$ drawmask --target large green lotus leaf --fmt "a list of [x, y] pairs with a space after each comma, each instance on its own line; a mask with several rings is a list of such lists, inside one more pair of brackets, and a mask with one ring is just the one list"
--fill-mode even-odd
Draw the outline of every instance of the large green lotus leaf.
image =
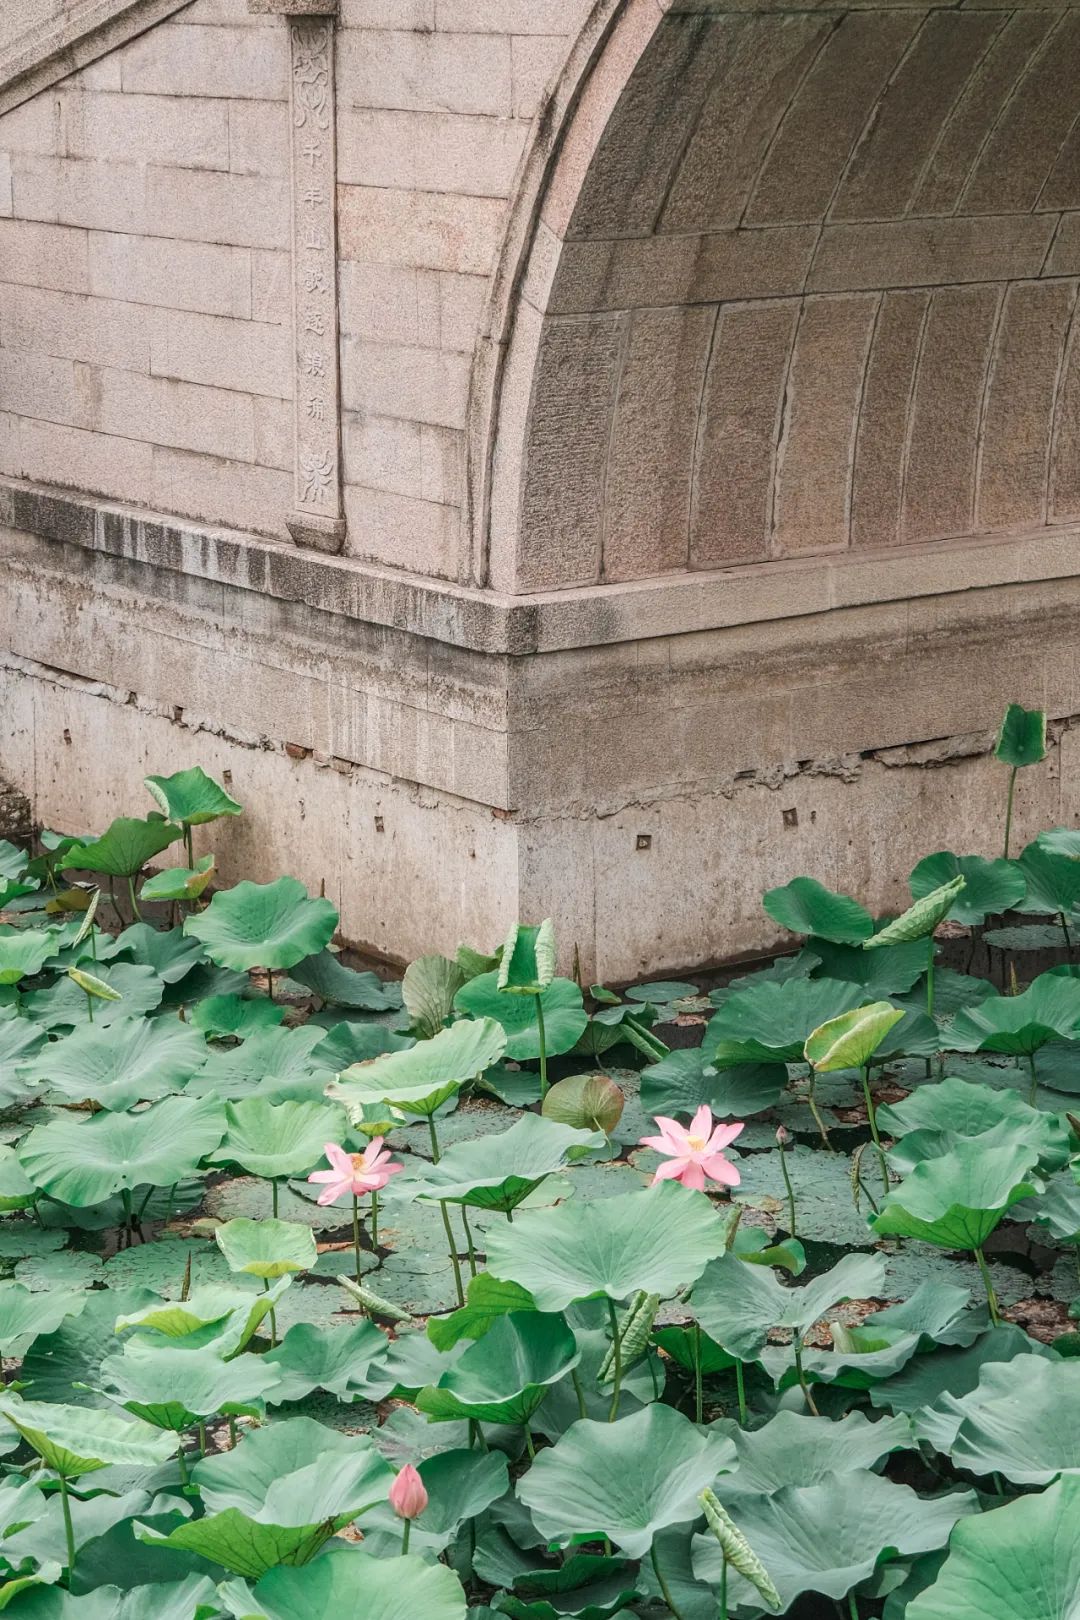
[[13, 985], [40, 972], [45, 962], [54, 954], [56, 937], [54, 931], [26, 929], [0, 933], [0, 985]]
[[1054, 1352], [1032, 1340], [1020, 1329], [1009, 1322], [984, 1332], [970, 1347], [944, 1350], [932, 1355], [919, 1356], [897, 1375], [871, 1389], [870, 1398], [873, 1405], [915, 1414], [934, 1405], [943, 1395], [962, 1396], [977, 1386], [983, 1367], [991, 1361], [1006, 1362], [1029, 1353], [1056, 1360]]
[[466, 1599], [457, 1576], [442, 1564], [430, 1563], [417, 1556], [367, 1560], [361, 1553], [342, 1548], [329, 1551], [303, 1572], [281, 1567], [270, 1571], [258, 1583], [255, 1593], [255, 1613], [269, 1620], [313, 1620], [313, 1616], [334, 1616], [336, 1620], [466, 1620]]
[[201, 945], [197, 940], [185, 936], [180, 927], [160, 931], [142, 922], [137, 922], [125, 929], [115, 940], [99, 948], [99, 959], [106, 960], [121, 956], [138, 965], [152, 968], [167, 984], [177, 984], [205, 960]]
[[585, 1073], [565, 1077], [551, 1085], [541, 1105], [542, 1116], [547, 1120], [576, 1129], [594, 1130], [611, 1137], [622, 1116], [625, 1105], [625, 1095], [610, 1077], [601, 1073]]
[[1030, 1220], [1036, 1227], [1044, 1227], [1056, 1242], [1070, 1244], [1080, 1243], [1080, 1186], [1077, 1181], [1077, 1166], [1049, 1177], [1043, 1192], [1035, 1199], [1014, 1206], [1013, 1218]]
[[919, 1351], [930, 1352], [938, 1347], [969, 1346], [989, 1329], [990, 1319], [985, 1303], [971, 1307], [971, 1290], [930, 1277], [923, 1280], [908, 1300], [885, 1307], [867, 1317], [864, 1326], [871, 1331], [914, 1333], [919, 1337]]
[[876, 1002], [841, 1014], [825, 1022], [807, 1037], [803, 1055], [813, 1069], [821, 1073], [866, 1066], [893, 1029], [904, 1017], [903, 1011], [888, 1002]]
[[464, 1339], [479, 1340], [502, 1317], [510, 1312], [519, 1312], [535, 1308], [531, 1294], [516, 1283], [500, 1281], [482, 1270], [467, 1284], [467, 1298], [464, 1306], [446, 1316], [429, 1316], [425, 1330], [430, 1341], [439, 1351], [448, 1351]]
[[644, 1557], [659, 1529], [698, 1517], [697, 1495], [736, 1462], [732, 1441], [704, 1433], [673, 1408], [655, 1403], [610, 1424], [587, 1419], [574, 1423], [552, 1448], [543, 1450], [517, 1485], [517, 1495], [530, 1511], [537, 1529], [551, 1543], [564, 1545], [607, 1537], [629, 1557]]
[[421, 1038], [429, 1038], [447, 1025], [452, 1016], [455, 996], [470, 977], [459, 963], [436, 953], [417, 959], [407, 967], [401, 983], [402, 999], [412, 1021], [412, 1027]]
[[1011, 703], [1006, 710], [995, 746], [995, 756], [1016, 770], [1039, 762], [1046, 756], [1046, 711], [1038, 709], [1026, 710], [1021, 704]]
[[143, 902], [191, 901], [200, 897], [216, 875], [215, 858], [211, 853], [197, 861], [194, 867], [179, 867], [166, 869], [147, 879], [142, 886], [140, 898]]
[[115, 877], [134, 877], [152, 858], [181, 837], [181, 828], [155, 812], [145, 819], [117, 818], [101, 837], [72, 847], [59, 863], [60, 870], [82, 870], [96, 872]]
[[604, 1294], [619, 1301], [640, 1290], [671, 1297], [680, 1287], [695, 1282], [708, 1263], [727, 1251], [733, 1227], [731, 1216], [722, 1217], [704, 1195], [667, 1182], [645, 1191], [614, 1196], [590, 1205], [577, 1200], [553, 1208], [525, 1211], [511, 1224], [501, 1224], [488, 1231], [487, 1268], [497, 1278], [516, 1282], [529, 1291], [541, 1311], [561, 1311], [574, 1301]]
[[1025, 877], [1014, 862], [1001, 859], [990, 860], [977, 856], [958, 856], [949, 851], [940, 851], [923, 858], [912, 871], [909, 882], [913, 898], [918, 901], [962, 875], [966, 884], [954, 901], [949, 914], [960, 925], [973, 926], [983, 923], [988, 915], [1000, 914], [1012, 909], [1019, 909], [1026, 892]]
[[219, 1414], [260, 1415], [262, 1398], [280, 1382], [276, 1369], [251, 1353], [226, 1361], [209, 1349], [172, 1348], [135, 1339], [126, 1345], [121, 1353], [106, 1357], [99, 1370], [103, 1390], [114, 1402], [158, 1428], [181, 1433], [197, 1422]]
[[904, 1620], [1027, 1620], [1076, 1620], [1080, 1575], [1080, 1540], [1075, 1532], [1080, 1508], [1080, 1476], [1066, 1475], [1039, 1494], [1027, 1495], [957, 1525], [950, 1542], [948, 1555], [935, 1583], [908, 1603]]
[[1013, 996], [994, 996], [958, 1013], [950, 1025], [948, 1039], [951, 1049], [959, 1051], [992, 1051], [1029, 1055], [1048, 1042], [1059, 1038], [1072, 1039], [1080, 1036], [1080, 980], [1051, 975], [1040, 975], [1020, 994]]
[[286, 1006], [262, 997], [245, 997], [234, 993], [204, 998], [198, 1002], [191, 1012], [190, 1024], [210, 1038], [234, 1037], [242, 1041], [255, 1032], [280, 1025], [285, 1020]]
[[372, 971], [357, 972], [345, 966], [333, 951], [324, 949], [306, 957], [292, 966], [290, 975], [295, 981], [312, 990], [326, 1003], [350, 1009], [374, 1012], [395, 1010], [401, 1006], [401, 986], [395, 981], [383, 981]]
[[21, 1356], [29, 1345], [41, 1335], [53, 1333], [65, 1319], [82, 1311], [87, 1301], [87, 1294], [59, 1290], [31, 1291], [15, 1281], [2, 1281], [0, 1285], [0, 1349], [5, 1357]]
[[136, 1018], [157, 1008], [165, 991], [164, 980], [149, 966], [120, 961], [102, 966], [93, 976], [108, 986], [116, 1000], [95, 998], [92, 1021], [89, 1013], [87, 995], [71, 977], [63, 976], [46, 989], [36, 990], [23, 997], [23, 1007], [29, 1017], [53, 1033], [61, 1028], [78, 1029], [93, 1023], [94, 1027], [104, 1027], [122, 1019]]
[[0, 1397], [0, 1416], [16, 1429], [41, 1457], [46, 1466], [70, 1479], [112, 1464], [153, 1467], [169, 1459], [176, 1451], [176, 1440], [141, 1421], [86, 1407], [29, 1401], [10, 1394]]
[[1070, 1134], [1062, 1118], [1031, 1107], [1012, 1089], [995, 1090], [952, 1077], [939, 1084], [921, 1087], [896, 1107], [883, 1107], [879, 1113], [879, 1128], [901, 1138], [889, 1151], [889, 1164], [903, 1175], [920, 1163], [954, 1149], [961, 1141], [979, 1137], [985, 1146], [1031, 1144], [1042, 1173], [1063, 1167], [1070, 1155]]
[[562, 1316], [526, 1310], [503, 1315], [443, 1373], [437, 1384], [422, 1388], [414, 1404], [436, 1420], [463, 1419], [519, 1424], [524, 1424], [548, 1394], [548, 1387], [570, 1374], [582, 1357], [574, 1335]]
[[382, 1368], [389, 1347], [387, 1337], [369, 1320], [346, 1327], [325, 1328], [304, 1322], [293, 1324], [277, 1348], [264, 1354], [262, 1361], [276, 1370], [280, 1381], [268, 1394], [268, 1402], [274, 1405], [302, 1399], [316, 1389], [323, 1389], [344, 1401], [381, 1398], [392, 1386]]
[[211, 1344], [217, 1353], [224, 1356], [234, 1355], [245, 1347], [269, 1311], [278, 1301], [289, 1285], [289, 1277], [283, 1277], [266, 1291], [254, 1295], [245, 1288], [211, 1283], [195, 1287], [184, 1300], [159, 1300], [116, 1317], [115, 1330], [117, 1334], [132, 1330], [155, 1345], [165, 1341], [185, 1341], [183, 1347]]
[[[467, 1521], [477, 1517], [506, 1495], [509, 1485], [506, 1459], [499, 1453], [452, 1448], [419, 1461], [418, 1470], [428, 1495], [428, 1505], [413, 1523], [409, 1544], [414, 1551], [438, 1557]], [[373, 1509], [364, 1522], [364, 1551], [379, 1559], [395, 1555], [400, 1549], [402, 1534], [401, 1522], [388, 1502]]]
[[640, 1594], [636, 1582], [625, 1561], [588, 1554], [577, 1554], [555, 1569], [530, 1570], [515, 1576], [514, 1591], [499, 1598], [499, 1613], [511, 1615], [512, 1620], [607, 1620], [628, 1607]]
[[61, 1041], [51, 1044], [22, 1070], [24, 1078], [76, 1102], [92, 1101], [111, 1111], [122, 1111], [141, 1101], [151, 1101], [181, 1090], [206, 1061], [207, 1051], [203, 1038], [178, 1020], [122, 1018], [103, 1028], [96, 1023], [80, 1029]]
[[178, 1527], [163, 1538], [144, 1529], [140, 1539], [196, 1552], [243, 1576], [258, 1576], [277, 1564], [306, 1564], [338, 1528], [385, 1499], [395, 1474], [366, 1436], [347, 1436], [307, 1418], [295, 1418], [253, 1431], [236, 1449], [201, 1461], [192, 1472], [208, 1512], [205, 1518]]
[[926, 973], [928, 956], [926, 945], [917, 940], [888, 945], [867, 953], [860, 947], [840, 945], [814, 938], [811, 942], [812, 949], [819, 959], [819, 964], [813, 971], [816, 977], [860, 985], [865, 992], [865, 1000], [879, 999], [909, 992]]
[[782, 927], [792, 932], [842, 944], [855, 945], [869, 937], [873, 931], [873, 918], [858, 902], [844, 894], [833, 892], [813, 878], [802, 876], [794, 879], [785, 886], [766, 891], [761, 901], [767, 914]]
[[0, 1107], [25, 1100], [29, 1094], [23, 1077], [25, 1063], [37, 1056], [46, 1043], [46, 1032], [27, 1018], [10, 1017], [0, 1020]]
[[275, 1220], [256, 1220], [236, 1218], [216, 1228], [215, 1239], [231, 1270], [267, 1279], [313, 1268], [317, 1258], [316, 1242], [311, 1228], [305, 1224]]
[[920, 897], [904, 913], [887, 923], [872, 937], [864, 942], [863, 949], [880, 948], [910, 941], [928, 939], [953, 908], [966, 886], [966, 879], [960, 874]]
[[254, 1095], [273, 1100], [319, 1100], [326, 1085], [311, 1056], [325, 1035], [319, 1028], [306, 1025], [298, 1029], [268, 1028], [258, 1030], [233, 1049], [215, 1051], [187, 1088], [188, 1095], [206, 1095], [232, 1100]]
[[467, 1081], [476, 1077], [502, 1056], [506, 1045], [503, 1027], [493, 1019], [463, 1020], [404, 1051], [393, 1052], [347, 1070], [326, 1088], [326, 1096], [343, 1103], [352, 1120], [357, 1121], [364, 1110], [384, 1103], [416, 1116], [429, 1116]]
[[[732, 1503], [731, 1516], [776, 1585], [785, 1613], [802, 1593], [812, 1592], [839, 1599], [874, 1574], [880, 1563], [944, 1547], [958, 1518], [978, 1512], [978, 1499], [973, 1491], [954, 1492], [930, 1499], [920, 1498], [914, 1491], [863, 1468], [832, 1474], [812, 1486], [788, 1486], [767, 1496], [751, 1497]], [[725, 1554], [714, 1536], [699, 1536], [694, 1543], [694, 1573], [718, 1588]], [[733, 1605], [760, 1607], [754, 1587], [732, 1570], [728, 1596]]]
[[498, 970], [475, 977], [459, 990], [455, 998], [455, 1008], [475, 1019], [496, 1019], [506, 1033], [506, 1056], [516, 1062], [540, 1056], [540, 1029], [537, 1013], [538, 1001], [543, 1015], [545, 1049], [549, 1056], [569, 1052], [584, 1032], [588, 1021], [579, 987], [570, 979], [553, 978], [538, 996], [500, 992]]
[[216, 1165], [237, 1165], [250, 1174], [266, 1178], [301, 1175], [322, 1161], [326, 1142], [340, 1142], [348, 1130], [344, 1110], [326, 1103], [287, 1101], [272, 1103], [259, 1096], [225, 1104], [226, 1132], [220, 1147], [208, 1156], [208, 1163]]
[[1064, 855], [1074, 858], [1080, 857], [1080, 828], [1072, 828], [1063, 826], [1045, 830], [1038, 835], [1035, 842], [1049, 853]]
[[398, 1033], [378, 1023], [343, 1022], [337, 1024], [326, 1033], [311, 1053], [311, 1062], [319, 1072], [328, 1071], [335, 1076], [353, 1065], [369, 1061], [386, 1053], [406, 1050], [417, 1044], [413, 1037]]
[[[939, 1023], [950, 1019], [963, 1008], [974, 1006], [997, 993], [997, 987], [988, 980], [938, 967], [935, 973], [934, 992], [934, 1016]], [[926, 992], [924, 984], [910, 992], [894, 995], [894, 1003], [921, 1013], [926, 1006]]]
[[859, 986], [834, 980], [797, 978], [781, 982], [765, 981], [731, 996], [718, 1011], [705, 1031], [704, 1050], [720, 1069], [748, 1063], [802, 1062], [805, 1043], [812, 1032], [829, 1020], [866, 1003], [870, 999]]
[[718, 1344], [742, 1361], [758, 1360], [772, 1328], [787, 1328], [801, 1337], [835, 1305], [849, 1298], [873, 1298], [881, 1294], [885, 1263], [879, 1255], [846, 1255], [831, 1270], [798, 1287], [782, 1285], [771, 1269], [747, 1263], [732, 1253], [711, 1263], [693, 1289], [692, 1308], [703, 1329]]
[[27, 1396], [38, 1402], [76, 1403], [80, 1406], [108, 1407], [108, 1403], [90, 1387], [96, 1379], [101, 1359], [117, 1347], [114, 1326], [119, 1314], [136, 1311], [154, 1299], [146, 1288], [110, 1289], [83, 1293], [83, 1308], [75, 1314], [66, 1316], [56, 1330], [38, 1336], [25, 1355], [20, 1375]]
[[754, 1432], [731, 1422], [718, 1426], [718, 1432], [727, 1433], [737, 1448], [738, 1468], [718, 1480], [713, 1491], [727, 1505], [749, 1496], [766, 1495], [785, 1487], [817, 1485], [831, 1474], [871, 1468], [894, 1451], [913, 1449], [916, 1445], [908, 1417], [901, 1415], [873, 1422], [854, 1410], [838, 1421], [830, 1422], [792, 1411], [782, 1411]]
[[497, 971], [497, 988], [501, 991], [535, 996], [544, 991], [551, 983], [555, 975], [557, 951], [553, 924], [550, 918], [538, 925], [530, 926], [515, 923], [504, 944], [500, 966]]
[[13, 1148], [0, 1145], [0, 1211], [5, 1212], [24, 1209], [35, 1204], [39, 1196], [38, 1189], [29, 1181]]
[[33, 1129], [20, 1145], [19, 1158], [29, 1178], [50, 1196], [81, 1209], [102, 1202], [112, 1194], [139, 1186], [171, 1186], [192, 1173], [201, 1161], [221, 1140], [225, 1123], [223, 1107], [212, 1098], [170, 1097], [152, 1105], [146, 1112], [129, 1114], [99, 1113], [85, 1119], [63, 1118]]
[[577, 1130], [533, 1114], [524, 1114], [505, 1132], [454, 1144], [425, 1173], [416, 1194], [421, 1198], [460, 1203], [473, 1207], [505, 1211], [515, 1209], [548, 1175], [608, 1147], [606, 1137], [600, 1132]]
[[124, 1590], [112, 1584], [103, 1585], [77, 1595], [57, 1587], [40, 1587], [20, 1598], [16, 1612], [20, 1620], [191, 1620], [192, 1615], [216, 1613], [216, 1591], [213, 1581], [205, 1575], [191, 1574], [181, 1580], [164, 1581], [140, 1585]]
[[977, 1387], [962, 1397], [941, 1396], [936, 1409], [959, 1421], [948, 1449], [955, 1466], [986, 1477], [997, 1472], [1018, 1485], [1045, 1485], [1059, 1474], [1080, 1472], [1080, 1362], [1072, 1358], [1052, 1360], [1031, 1353], [1008, 1362], [994, 1361], [983, 1366]]
[[1038, 840], [1024, 849], [1015, 864], [1025, 883], [1026, 893], [1011, 909], [1026, 914], [1070, 913], [1080, 901], [1080, 862], [1067, 854], [1051, 852]]
[[184, 932], [199, 939], [210, 959], [222, 966], [242, 971], [258, 967], [274, 971], [290, 968], [327, 946], [338, 924], [338, 913], [328, 900], [310, 897], [302, 884], [294, 878], [284, 877], [265, 885], [244, 881], [229, 890], [217, 891], [206, 910], [185, 919]]
[[224, 816], [235, 816], [242, 813], [242, 806], [227, 793], [223, 787], [198, 765], [167, 776], [149, 776], [144, 779], [144, 785], [160, 808], [171, 820], [188, 825], [204, 824]]
[[1030, 1144], [1002, 1142], [990, 1147], [977, 1137], [960, 1141], [951, 1151], [920, 1163], [882, 1203], [880, 1213], [871, 1220], [872, 1229], [880, 1235], [918, 1238], [945, 1249], [979, 1249], [1012, 1205], [1042, 1189], [1033, 1168], [1039, 1154]]
[[741, 1118], [773, 1107], [788, 1083], [788, 1073], [783, 1063], [752, 1063], [718, 1070], [709, 1063], [700, 1048], [674, 1050], [659, 1062], [646, 1067], [641, 1074], [641, 1104], [648, 1115], [691, 1115], [704, 1104], [719, 1118]]

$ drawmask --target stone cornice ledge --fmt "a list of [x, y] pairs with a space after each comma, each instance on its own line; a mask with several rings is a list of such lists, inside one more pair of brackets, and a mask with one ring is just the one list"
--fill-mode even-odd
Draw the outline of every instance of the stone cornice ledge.
[[514, 656], [558, 651], [804, 617], [826, 612], [1047, 580], [1080, 577], [1080, 529], [1075, 527], [965, 540], [862, 556], [847, 554], [757, 564], [706, 573], [670, 575], [649, 580], [514, 597], [411, 575], [351, 558], [325, 556], [254, 535], [217, 529], [82, 495], [0, 478], [0, 524], [8, 529], [232, 587], [426, 637], [471, 651]]
[[0, 55], [0, 113], [4, 113], [177, 12], [191, 0], [69, 0], [59, 13], [18, 37]]

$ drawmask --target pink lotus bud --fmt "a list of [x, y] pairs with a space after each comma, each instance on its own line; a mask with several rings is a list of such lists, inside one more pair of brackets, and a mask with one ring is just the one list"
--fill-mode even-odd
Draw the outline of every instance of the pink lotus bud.
[[785, 1148], [790, 1143], [791, 1139], [790, 1132], [781, 1124], [777, 1129], [775, 1138], [777, 1143], [781, 1148]]
[[423, 1513], [428, 1506], [429, 1498], [420, 1476], [415, 1467], [409, 1464], [401, 1469], [390, 1488], [388, 1495], [390, 1503], [397, 1515], [404, 1520], [411, 1521]]

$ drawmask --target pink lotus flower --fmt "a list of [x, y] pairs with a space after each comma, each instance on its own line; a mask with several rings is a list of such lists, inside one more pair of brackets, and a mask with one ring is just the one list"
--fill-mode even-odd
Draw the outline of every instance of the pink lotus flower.
[[324, 1151], [332, 1169], [313, 1172], [307, 1179], [311, 1184], [325, 1184], [325, 1190], [320, 1193], [317, 1201], [320, 1206], [329, 1205], [347, 1196], [358, 1197], [379, 1191], [385, 1187], [394, 1174], [401, 1172], [405, 1168], [402, 1164], [392, 1162], [389, 1150], [383, 1148], [384, 1137], [376, 1136], [362, 1153], [350, 1154], [338, 1145], [330, 1143], [325, 1145]]
[[429, 1497], [417, 1469], [409, 1463], [403, 1467], [396, 1476], [388, 1493], [389, 1501], [397, 1516], [407, 1521], [414, 1519], [424, 1512], [428, 1505]]
[[704, 1191], [707, 1178], [729, 1187], [738, 1186], [741, 1180], [740, 1171], [721, 1153], [744, 1129], [744, 1123], [714, 1125], [711, 1110], [705, 1104], [697, 1110], [688, 1129], [669, 1117], [655, 1116], [661, 1135], [642, 1137], [641, 1143], [654, 1149], [669, 1160], [656, 1170], [652, 1185], [669, 1178], [695, 1190]]

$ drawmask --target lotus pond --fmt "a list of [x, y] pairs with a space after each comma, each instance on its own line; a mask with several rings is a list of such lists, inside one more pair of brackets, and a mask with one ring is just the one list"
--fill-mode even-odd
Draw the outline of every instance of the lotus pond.
[[14, 1620], [492, 1620], [880, 1617], [890, 1620], [1074, 1620], [1080, 1609], [1080, 1166], [1080, 831], [1059, 827], [1012, 851], [1012, 804], [1020, 772], [1046, 757], [1045, 716], [1011, 707], [997, 741], [1003, 783], [998, 850], [929, 853], [910, 875], [911, 906], [886, 919], [804, 875], [762, 898], [790, 951], [709, 991], [679, 981], [612, 990], [559, 976], [550, 923], [417, 960], [397, 983], [347, 966], [333, 947], [338, 913], [292, 878], [216, 887], [213, 855], [194, 855], [241, 805], [199, 768], [145, 782], [157, 807], [84, 839], [44, 832], [31, 850], [0, 843], [0, 1600]]

